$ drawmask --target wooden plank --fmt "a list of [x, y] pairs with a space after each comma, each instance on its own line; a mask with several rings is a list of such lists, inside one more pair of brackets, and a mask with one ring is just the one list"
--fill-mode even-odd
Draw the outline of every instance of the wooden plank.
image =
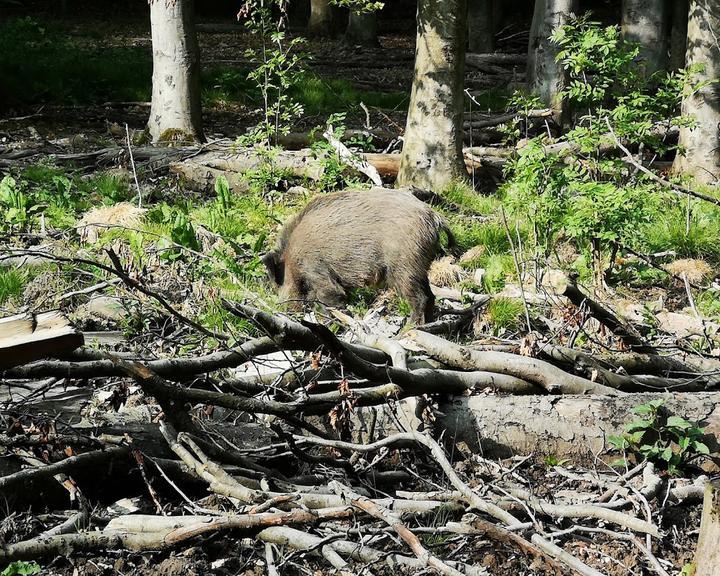
[[84, 344], [84, 338], [82, 333], [78, 332], [59, 311], [51, 311], [38, 314], [26, 313], [0, 319], [0, 371], [47, 357], [52, 357], [69, 353]]

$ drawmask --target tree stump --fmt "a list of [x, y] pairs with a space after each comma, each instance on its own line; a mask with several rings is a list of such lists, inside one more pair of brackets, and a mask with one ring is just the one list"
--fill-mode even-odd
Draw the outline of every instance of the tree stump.
[[699, 540], [694, 559], [695, 568], [695, 576], [717, 576], [720, 572], [720, 481], [715, 481], [708, 484], [705, 489]]

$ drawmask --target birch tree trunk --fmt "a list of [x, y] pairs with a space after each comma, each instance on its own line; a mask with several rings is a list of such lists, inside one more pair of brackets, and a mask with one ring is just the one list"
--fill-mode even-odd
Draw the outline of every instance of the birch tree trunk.
[[345, 35], [345, 43], [352, 45], [359, 45], [369, 47], [375, 47], [379, 46], [377, 31], [377, 16], [376, 12], [356, 13], [351, 10], [349, 14], [348, 23]]
[[329, 36], [331, 31], [332, 19], [332, 14], [329, 0], [310, 0], [310, 15], [307, 28], [308, 35], [317, 37], [322, 36]]
[[[622, 0], [622, 34], [625, 39], [640, 44], [639, 56], [642, 62], [642, 68], [647, 76], [657, 71], [667, 69], [668, 63], [668, 27], [669, 21], [667, 16], [668, 4], [665, 0]], [[675, 4], [678, 0], [673, 0]]]
[[462, 153], [463, 135], [463, 82], [465, 54], [466, 0], [418, 0], [417, 17], [417, 31], [414, 76], [397, 182], [398, 186], [412, 185], [437, 190], [453, 181], [468, 178]]
[[671, 19], [672, 23], [670, 43], [670, 57], [669, 70], [674, 71], [685, 67], [687, 40], [688, 14], [689, 9], [688, 0], [674, 0], [672, 3], [672, 12]]
[[527, 81], [531, 90], [535, 91], [546, 106], [553, 110], [556, 121], [562, 121], [565, 114], [564, 105], [561, 93], [565, 86], [566, 80], [566, 73], [556, 60], [557, 48], [549, 41], [554, 29], [567, 23], [571, 14], [575, 12], [578, 4], [578, 0], [536, 0], [530, 35], [528, 55]]
[[194, 10], [193, 0], [153, 0], [150, 4], [153, 58], [152, 101], [148, 126], [153, 142], [203, 141], [200, 93], [199, 62], [199, 50], [195, 33]]
[[494, 0], [468, 0], [468, 51], [475, 53], [489, 53], [494, 51]]
[[[693, 116], [697, 124], [693, 129], [681, 127], [679, 142], [686, 154], [676, 156], [674, 169], [694, 176], [698, 182], [715, 183], [720, 175], [720, 137], [717, 129], [720, 124], [720, 84], [713, 83], [685, 96], [682, 105], [682, 113]], [[704, 71], [695, 76], [695, 80], [716, 80], [720, 75], [720, 47], [717, 40], [720, 35], [720, 0], [689, 0], [689, 10], [686, 61], [688, 67], [699, 64], [704, 67]]]

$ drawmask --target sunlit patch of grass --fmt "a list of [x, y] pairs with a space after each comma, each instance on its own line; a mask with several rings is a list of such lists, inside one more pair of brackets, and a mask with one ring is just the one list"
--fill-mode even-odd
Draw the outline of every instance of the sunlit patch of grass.
[[677, 204], [671, 207], [665, 206], [652, 222], [643, 232], [643, 239], [650, 252], [657, 252], [671, 250], [675, 251], [678, 258], [698, 258], [705, 259], [714, 264], [720, 264], [720, 210], [713, 206], [696, 205], [691, 215], [689, 231], [686, 227], [686, 213], [681, 205]]
[[[325, 79], [308, 72], [302, 81], [290, 89], [290, 96], [302, 106], [306, 114], [326, 114], [351, 110], [358, 107], [361, 101], [368, 106], [390, 109], [402, 108], [407, 106], [409, 94], [405, 92], [389, 92], [362, 90], [355, 87], [345, 79]], [[216, 67], [203, 72], [202, 79], [202, 99], [207, 106], [216, 103], [235, 102], [258, 107], [263, 101], [259, 88], [248, 79], [248, 69], [237, 69], [222, 67]]]
[[491, 88], [473, 93], [473, 102], [465, 95], [465, 110], [477, 112], [500, 111], [505, 110], [512, 95], [512, 91], [506, 89]]
[[465, 251], [476, 246], [480, 245], [485, 247], [485, 252], [489, 254], [501, 254], [510, 251], [510, 246], [505, 228], [502, 224], [493, 221], [477, 222], [464, 218], [460, 218], [450, 215], [448, 218], [450, 226], [460, 250]]
[[486, 292], [492, 294], [499, 292], [504, 288], [506, 280], [513, 277], [515, 273], [514, 261], [511, 254], [489, 254], [483, 261], [485, 272], [483, 276], [483, 286]]
[[699, 312], [704, 316], [710, 317], [715, 319], [720, 318], [720, 291], [716, 289], [709, 289], [711, 290], [706, 290], [699, 293], [695, 296], [695, 301]]
[[4, 305], [11, 300], [21, 296], [25, 285], [28, 280], [29, 276], [26, 270], [4, 267], [0, 267], [0, 305]]
[[489, 320], [496, 329], [517, 330], [520, 325], [522, 316], [524, 312], [524, 307], [523, 303], [516, 299], [501, 297], [491, 299], [488, 305], [486, 313]]
[[500, 203], [496, 197], [483, 195], [474, 190], [469, 184], [462, 182], [454, 182], [449, 184], [442, 189], [438, 193], [444, 200], [456, 207], [463, 213], [481, 215], [487, 215], [495, 213]]
[[324, 79], [314, 75], [308, 74], [306, 78], [293, 89], [292, 94], [294, 98], [303, 105], [305, 112], [309, 114], [328, 113], [349, 110], [358, 106], [362, 102], [367, 106], [390, 109], [406, 107], [409, 100], [409, 94], [405, 92], [384, 92], [363, 90], [353, 87], [351, 83], [343, 79]]
[[89, 192], [100, 196], [105, 203], [115, 203], [130, 200], [134, 195], [135, 191], [131, 189], [127, 180], [115, 174], [105, 172], [94, 176], [84, 183], [83, 187]]

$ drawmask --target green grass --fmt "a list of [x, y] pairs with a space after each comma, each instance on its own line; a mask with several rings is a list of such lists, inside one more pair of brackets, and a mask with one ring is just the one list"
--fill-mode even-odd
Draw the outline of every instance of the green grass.
[[[408, 105], [409, 95], [405, 92], [384, 92], [363, 90], [353, 87], [349, 81], [342, 79], [323, 79], [312, 73], [306, 73], [305, 78], [290, 90], [292, 98], [302, 105], [305, 114], [326, 114], [351, 110], [359, 107], [361, 102], [368, 106], [390, 109], [402, 109]], [[202, 72], [203, 100], [206, 105], [218, 102], [237, 102], [252, 106], [260, 106], [263, 99], [258, 88], [247, 77], [249, 69], [234, 69], [223, 67], [216, 67]]]
[[11, 300], [22, 295], [24, 287], [28, 280], [29, 276], [26, 271], [7, 267], [0, 267], [0, 305], [4, 305]]
[[[38, 230], [40, 225], [39, 220], [40, 213], [44, 216], [46, 225], [55, 229], [68, 229], [74, 225], [79, 215], [96, 206], [112, 204], [133, 198], [134, 193], [127, 181], [112, 173], [101, 172], [89, 177], [68, 173], [48, 163], [39, 163], [25, 168], [21, 171], [11, 175], [15, 183], [11, 188], [21, 193], [27, 217], [21, 224], [22, 228], [28, 231]], [[1, 200], [0, 210], [8, 208]], [[0, 221], [0, 230], [4, 226]]]
[[682, 206], [677, 204], [671, 208], [666, 207], [661, 214], [658, 214], [644, 232], [643, 242], [651, 252], [674, 250], [679, 258], [701, 258], [715, 264], [720, 264], [720, 212], [717, 208], [705, 205], [697, 205], [692, 213], [689, 232], [686, 228], [686, 214]]
[[366, 106], [389, 109], [402, 109], [406, 107], [409, 101], [409, 94], [402, 92], [385, 92], [361, 90], [353, 87], [347, 80], [339, 79], [325, 79], [309, 74], [293, 91], [293, 95], [303, 106], [306, 114], [316, 114], [348, 110], [358, 107], [362, 101]]
[[520, 325], [524, 309], [523, 303], [518, 300], [503, 297], [493, 298], [489, 303], [487, 309], [487, 314], [490, 321], [496, 329], [517, 330]]
[[469, 185], [462, 182], [454, 182], [449, 184], [439, 191], [438, 195], [447, 202], [455, 207], [462, 213], [466, 214], [487, 215], [495, 213], [500, 205], [499, 200], [493, 196], [488, 196], [480, 194]]
[[460, 250], [465, 251], [475, 246], [480, 245], [485, 246], [485, 254], [500, 254], [510, 252], [510, 245], [508, 240], [506, 231], [503, 224], [491, 221], [481, 222], [477, 222], [469, 220], [465, 217], [454, 215], [446, 215], [452, 232], [455, 237], [458, 246]]
[[491, 111], [500, 111], [505, 110], [512, 95], [512, 91], [505, 89], [492, 88], [474, 93], [473, 97], [476, 102], [471, 102], [466, 95], [464, 105], [466, 111], [477, 112], [479, 113]]
[[696, 295], [695, 299], [698, 310], [702, 315], [717, 319], [720, 318], [720, 291], [713, 289], [709, 290], [703, 291]]

